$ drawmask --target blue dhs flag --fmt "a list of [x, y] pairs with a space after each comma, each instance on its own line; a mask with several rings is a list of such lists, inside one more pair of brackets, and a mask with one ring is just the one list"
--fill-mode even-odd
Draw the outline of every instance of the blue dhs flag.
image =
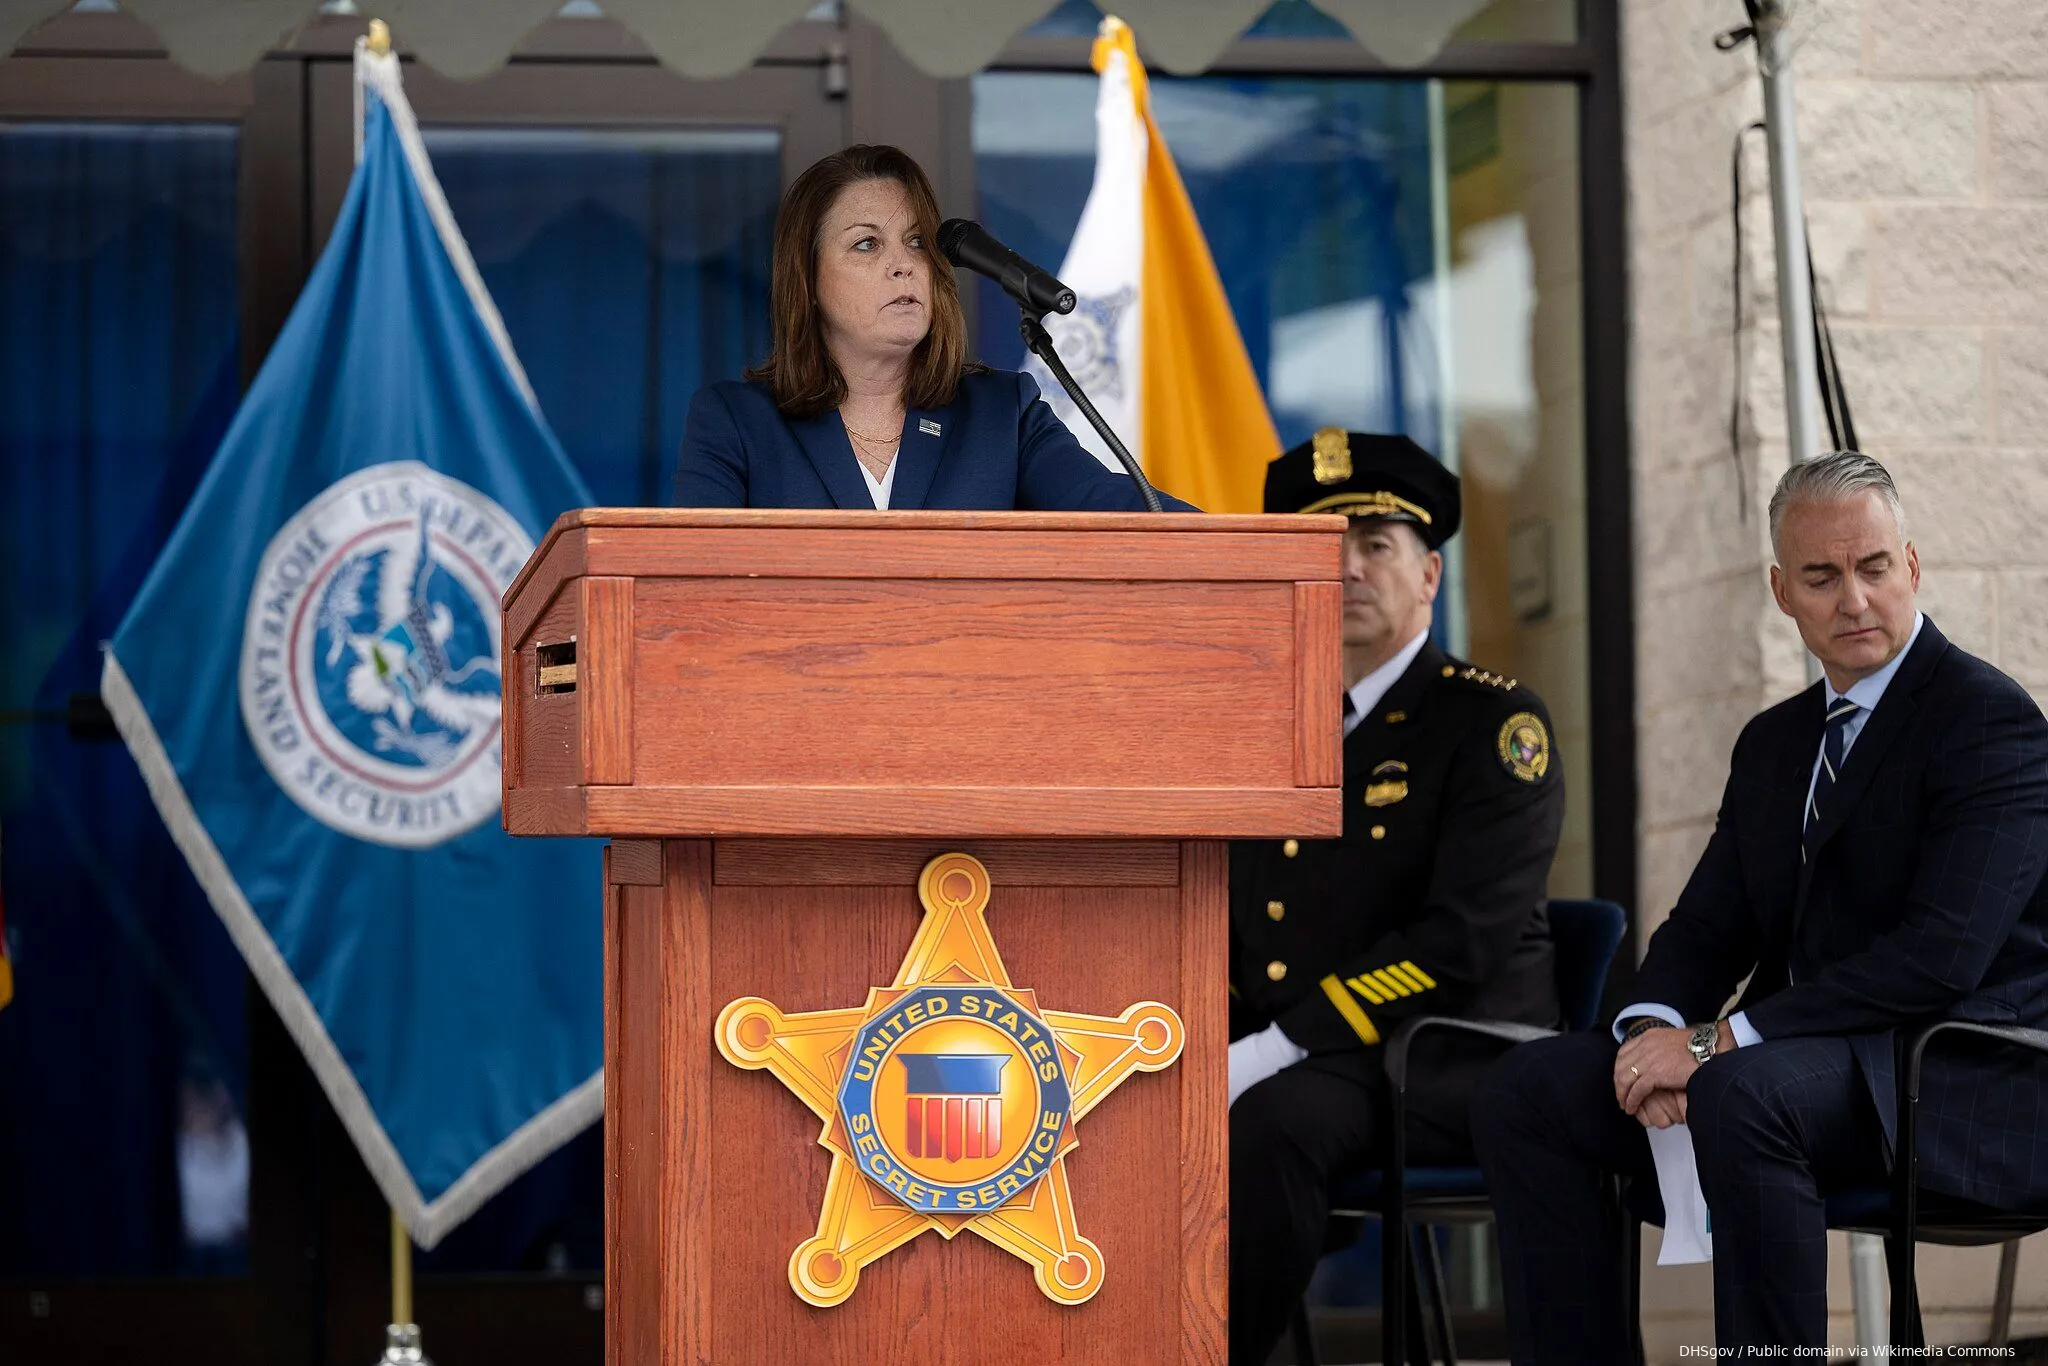
[[361, 158], [331, 240], [184, 515], [106, 651], [102, 692], [164, 818], [252, 970], [301, 1047], [389, 1201], [427, 1248], [498, 1190], [601, 1113], [602, 987], [598, 848], [586, 842], [516, 841], [501, 831], [501, 596], [555, 516], [589, 498], [543, 419], [441, 194], [391, 58], [358, 53], [367, 106]]

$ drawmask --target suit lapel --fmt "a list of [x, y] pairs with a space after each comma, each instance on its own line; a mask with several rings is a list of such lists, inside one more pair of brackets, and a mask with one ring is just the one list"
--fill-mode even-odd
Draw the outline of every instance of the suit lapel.
[[840, 509], [873, 509], [873, 499], [861, 474], [841, 420], [835, 410], [807, 420], [791, 420], [788, 425], [834, 503]]
[[1825, 722], [1825, 689], [1816, 682], [1802, 696], [1795, 722], [1781, 742], [1772, 787], [1773, 810], [1770, 829], [1788, 831], [1795, 847], [1803, 835], [1805, 807], [1813, 775], [1813, 764], [1819, 753]]
[[911, 408], [907, 411], [897, 459], [898, 463], [890, 503], [892, 509], [920, 509], [924, 507], [949, 434], [949, 410], [927, 410]]

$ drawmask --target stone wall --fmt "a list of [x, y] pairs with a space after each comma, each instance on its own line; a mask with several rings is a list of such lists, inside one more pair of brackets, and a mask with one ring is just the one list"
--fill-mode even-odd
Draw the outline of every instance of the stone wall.
[[[1794, 0], [1800, 147], [1820, 293], [1831, 314], [1862, 448], [1885, 461], [1900, 482], [1925, 573], [1922, 604], [1948, 635], [2048, 698], [2048, 5], [2039, 0]], [[1631, 244], [1633, 465], [1636, 520], [1642, 923], [1651, 927], [1665, 915], [1709, 834], [1734, 737], [1753, 711], [1803, 686], [1804, 654], [1768, 595], [1764, 502], [1787, 457], [1765, 157], [1760, 133], [1744, 141], [1742, 334], [1736, 339], [1730, 158], [1740, 129], [1762, 116], [1754, 48], [1717, 52], [1712, 37], [1744, 21], [1739, 0], [1624, 0], [1623, 49]], [[1922, 1288], [1932, 1334], [1947, 1340], [1983, 1340], [1996, 1252], [1924, 1252]], [[1649, 1272], [1644, 1289], [1653, 1360], [1675, 1360], [1678, 1345], [1711, 1340], [1710, 1281], [1702, 1270]], [[2017, 1331], [2048, 1332], [2048, 1243], [2023, 1247]], [[1845, 1256], [1834, 1258], [1837, 1339], [1850, 1340]], [[1729, 432], [1741, 374], [1736, 443]]]

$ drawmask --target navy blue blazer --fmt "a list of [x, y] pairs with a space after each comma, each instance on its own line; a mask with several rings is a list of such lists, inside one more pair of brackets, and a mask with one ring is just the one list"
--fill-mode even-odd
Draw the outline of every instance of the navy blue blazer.
[[[1895, 1113], [1895, 1045], [1900, 1027], [1943, 1018], [2048, 1026], [2048, 721], [2027, 693], [1997, 669], [1949, 643], [1929, 619], [1852, 746], [1802, 861], [1803, 809], [1824, 726], [1824, 692], [1820, 684], [1754, 717], [1738, 738], [1715, 830], [1671, 916], [1653, 937], [1629, 999], [1669, 1004], [1690, 1020], [1712, 1020], [1746, 974], [1751, 978], [1739, 1005], [1764, 1041], [1793, 1036], [1847, 1037], [1891, 1142]], [[1968, 1043], [1928, 1054], [1918, 1135], [1922, 1185], [2007, 1209], [2048, 1199], [2048, 1075], [2034, 1057], [1968, 1054]]]
[[[952, 403], [939, 409], [908, 409], [890, 501], [890, 509], [1144, 511], [1142, 495], [1126, 474], [1110, 472], [1080, 444], [1039, 396], [1033, 379], [1017, 372], [991, 371], [964, 374]], [[706, 385], [691, 400], [675, 481], [678, 507], [836, 508], [873, 510], [873, 501], [837, 411], [806, 420], [790, 420], [775, 407], [765, 383], [725, 381]], [[1197, 509], [1161, 491], [1161, 505], [1184, 512]]]

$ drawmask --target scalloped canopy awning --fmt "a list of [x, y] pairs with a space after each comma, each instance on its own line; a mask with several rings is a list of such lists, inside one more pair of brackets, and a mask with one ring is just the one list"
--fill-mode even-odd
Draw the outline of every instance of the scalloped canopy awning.
[[[815, 0], [600, 0], [604, 15], [639, 36], [663, 64], [688, 77], [726, 77], [748, 68], [780, 30], [806, 16]], [[361, 0], [358, 8], [388, 20], [398, 47], [452, 78], [475, 79], [497, 70], [526, 35], [561, 9], [560, 0]], [[318, 0], [121, 0], [121, 8], [157, 33], [173, 61], [196, 73], [216, 79], [245, 71], [320, 11]], [[910, 61], [936, 77], [968, 76], [991, 62], [1008, 41], [1053, 10], [1058, 0], [846, 0], [849, 5], [884, 30]], [[1118, 0], [1111, 8], [1136, 31], [1148, 59], [1180, 75], [1202, 71], [1269, 6], [1270, 0]], [[1484, 7], [1488, 0], [1314, 0], [1315, 6], [1343, 24], [1365, 48], [1391, 67], [1413, 66], [1432, 59], [1454, 30]], [[0, 57], [34, 27], [70, 8], [75, 0], [0, 0]]]

